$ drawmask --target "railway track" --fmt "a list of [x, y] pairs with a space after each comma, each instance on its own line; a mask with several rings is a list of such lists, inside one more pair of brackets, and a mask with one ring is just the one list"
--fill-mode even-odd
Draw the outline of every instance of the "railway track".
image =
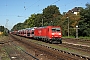
[[61, 50], [54, 48], [48, 46], [42, 45], [46, 47], [54, 50], [57, 51], [67, 54], [72, 55], [72, 56], [81, 58], [81, 60], [90, 60], [90, 58], [88, 57], [83, 56], [73, 53]]
[[[43, 46], [39, 48], [38, 46], [37, 47], [34, 47], [36, 49], [40, 51], [41, 51], [40, 48], [44, 47], [43, 48], [45, 47], [49, 49], [49, 51], [44, 51], [45, 53], [44, 54], [46, 53], [48, 54], [48, 53], [52, 55], [55, 55], [53, 56], [55, 58], [56, 55], [57, 59], [60, 59], [60, 57], [61, 57], [61, 60], [65, 59], [64, 60], [66, 59], [69, 60], [70, 59], [70, 60], [77, 60], [77, 59], [81, 59], [81, 60], [90, 60], [90, 58], [89, 57], [81, 56], [82, 55], [74, 54], [74, 53], [67, 52], [62, 50], [56, 49], [48, 46], [42, 45], [40, 44], [40, 46]], [[29, 42], [29, 43], [25, 41], [22, 42], [23, 43], [27, 45], [29, 45], [32, 44], [33, 45], [32, 43]], [[51, 49], [53, 53], [49, 52]], [[21, 40], [19, 40], [21, 42]], [[55, 54], [57, 52], [57, 54]], [[61, 56], [59, 56], [60, 54]], [[15, 37], [14, 37], [15, 38]], [[38, 48], [37, 47], [38, 47]], [[70, 48], [70, 47], [69, 48]], [[62, 55], [61, 54], [62, 54]]]
[[10, 40], [6, 40], [8, 41], [0, 41], [0, 43], [3, 47], [5, 50], [5, 51], [7, 54], [10, 60], [39, 60], [39, 59], [27, 52], [20, 47], [15, 44], [14, 41]]
[[72, 44], [64, 43], [61, 45], [68, 48], [72, 48], [73, 49], [82, 51], [90, 53], [90, 47], [80, 45], [76, 44]]

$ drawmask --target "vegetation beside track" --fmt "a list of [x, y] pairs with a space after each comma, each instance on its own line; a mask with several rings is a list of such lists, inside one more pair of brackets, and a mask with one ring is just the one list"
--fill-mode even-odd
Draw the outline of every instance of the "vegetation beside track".
[[5, 52], [5, 48], [0, 46], [0, 60], [10, 60], [10, 59], [6, 51]]
[[[77, 38], [80, 39], [84, 39], [87, 40], [85, 39], [90, 40], [90, 37], [86, 36], [85, 37], [81, 36]], [[61, 37], [64, 38], [75, 38], [75, 36], [68, 36], [70, 37], [66, 36]]]
[[90, 37], [86, 37], [88, 36], [84, 37], [78, 37], [81, 39], [85, 39], [90, 40]]
[[[10, 59], [6, 51], [5, 52], [5, 47], [4, 49], [3, 44], [0, 44], [0, 60], [10, 60]], [[2, 35], [1, 37], [0, 35], [0, 42], [4, 41], [8, 39], [8, 36], [6, 36]]]

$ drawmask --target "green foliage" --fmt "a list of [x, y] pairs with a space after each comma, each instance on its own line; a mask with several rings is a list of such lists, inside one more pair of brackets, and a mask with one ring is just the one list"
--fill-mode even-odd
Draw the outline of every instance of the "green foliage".
[[59, 11], [59, 8], [55, 5], [51, 5], [47, 7], [48, 8], [43, 9], [43, 13], [44, 23], [45, 26], [50, 25], [57, 25], [57, 23], [60, 18], [59, 19], [60, 16], [58, 15], [61, 15]]
[[3, 26], [0, 26], [0, 32], [3, 32], [2, 36], [3, 35], [8, 36], [8, 32], [9, 30]]
[[23, 25], [23, 23], [19, 23], [15, 25], [14, 26], [12, 30], [19, 30], [24, 28]]
[[33, 14], [32, 13], [31, 17], [30, 17], [25, 21], [23, 25], [24, 25], [24, 28], [28, 28], [36, 26], [34, 25], [35, 17], [37, 15]]
[[69, 25], [69, 32], [70, 30], [69, 35], [74, 36], [75, 36], [76, 31], [75, 31], [74, 27], [75, 29], [77, 24], [78, 26], [78, 22], [80, 19], [80, 14], [79, 13], [76, 15], [72, 13], [67, 13], [69, 12], [66, 13], [61, 16], [59, 21], [58, 22], [59, 26], [61, 26], [62, 30], [63, 36], [67, 36], [68, 34], [68, 23]]
[[4, 26], [0, 26], [0, 32], [4, 32]]
[[81, 16], [81, 20], [79, 22], [79, 27], [80, 27], [79, 31], [79, 33], [80, 31], [79, 36], [90, 36], [90, 4], [86, 4], [86, 8], [81, 10], [80, 14]]
[[42, 20], [46, 20], [43, 18], [43, 14], [37, 14], [35, 19], [34, 24], [37, 28], [38, 27], [42, 26]]
[[52, 18], [57, 16], [60, 15], [59, 9], [60, 8], [56, 7], [56, 5], [51, 5], [47, 7], [48, 8], [43, 9], [43, 14], [45, 18], [46, 16], [47, 20], [48, 18]]
[[80, 36], [79, 38], [86, 40], [86, 39], [89, 40], [90, 40], [90, 37], [85, 36], [85, 37]]
[[8, 32], [6, 31], [4, 31], [3, 34], [4, 36], [8, 36]]

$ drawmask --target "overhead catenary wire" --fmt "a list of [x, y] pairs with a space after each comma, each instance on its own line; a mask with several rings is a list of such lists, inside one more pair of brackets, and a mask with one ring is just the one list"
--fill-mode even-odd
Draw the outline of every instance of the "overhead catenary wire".
[[61, 0], [56, 0], [58, 1], [53, 2], [51, 5], [56, 3], [60, 1]]
[[[28, 9], [38, 3], [40, 0], [37, 1], [29, 6], [28, 7], [24, 6], [24, 10], [21, 15]], [[24, 1], [24, 3], [25, 3], [25, 2]]]
[[[28, 7], [24, 6], [24, 10], [25, 9], [22, 13], [21, 15], [24, 14], [25, 11], [31, 7], [35, 5], [37, 5], [35, 4], [41, 1], [42, 0], [39, 0], [29, 6]], [[59, 7], [64, 7], [65, 5], [65, 9], [66, 11], [66, 6], [74, 3], [78, 1], [79, 0], [75, 0], [73, 1], [68, 3], [57, 7], [61, 8]], [[52, 5], [59, 2], [60, 1], [62, 0], [56, 0], [56, 1], [50, 4], [51, 5]], [[38, 10], [34, 13], [34, 14], [39, 12], [43, 10], [43, 8]], [[17, 17], [23, 17], [21, 16], [17, 15], [19, 16]], [[38, 6], [40, 6], [39, 3]], [[24, 3], [25, 3], [25, 2], [24, 1]]]
[[[79, 0], [75, 0], [66, 4], [64, 4], [60, 6], [57, 7], [61, 8], [59, 7], [65, 7], [66, 10], [66, 6], [67, 6], [74, 3], [78, 1]], [[52, 5], [59, 2], [60, 1], [62, 0], [58, 0], [54, 2], [49, 5]], [[34, 13], [38, 13], [38, 12], [43, 10], [44, 9], [40, 9]]]
[[[61, 0], [56, 0], [56, 1], [50, 4], [51, 5], [52, 5], [60, 1]], [[44, 8], [40, 9], [34, 13], [39, 13], [37, 12], [44, 10], [42, 9]]]
[[[24, 7], [23, 5], [24, 10], [21, 14], [21, 15], [16, 16], [18, 17], [24, 17], [24, 19], [28, 18], [28, 16], [24, 15], [23, 15], [26, 11], [27, 10], [31, 7], [37, 4], [40, 0], [38, 0], [36, 1], [29, 6], [27, 8], [24, 4]], [[25, 4], [25, 2], [23, 3]]]

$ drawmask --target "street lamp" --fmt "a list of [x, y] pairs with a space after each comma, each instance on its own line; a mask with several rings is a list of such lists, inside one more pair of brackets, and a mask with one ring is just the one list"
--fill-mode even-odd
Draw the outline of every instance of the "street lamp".
[[69, 17], [67, 17], [68, 21], [68, 38], [69, 36]]

